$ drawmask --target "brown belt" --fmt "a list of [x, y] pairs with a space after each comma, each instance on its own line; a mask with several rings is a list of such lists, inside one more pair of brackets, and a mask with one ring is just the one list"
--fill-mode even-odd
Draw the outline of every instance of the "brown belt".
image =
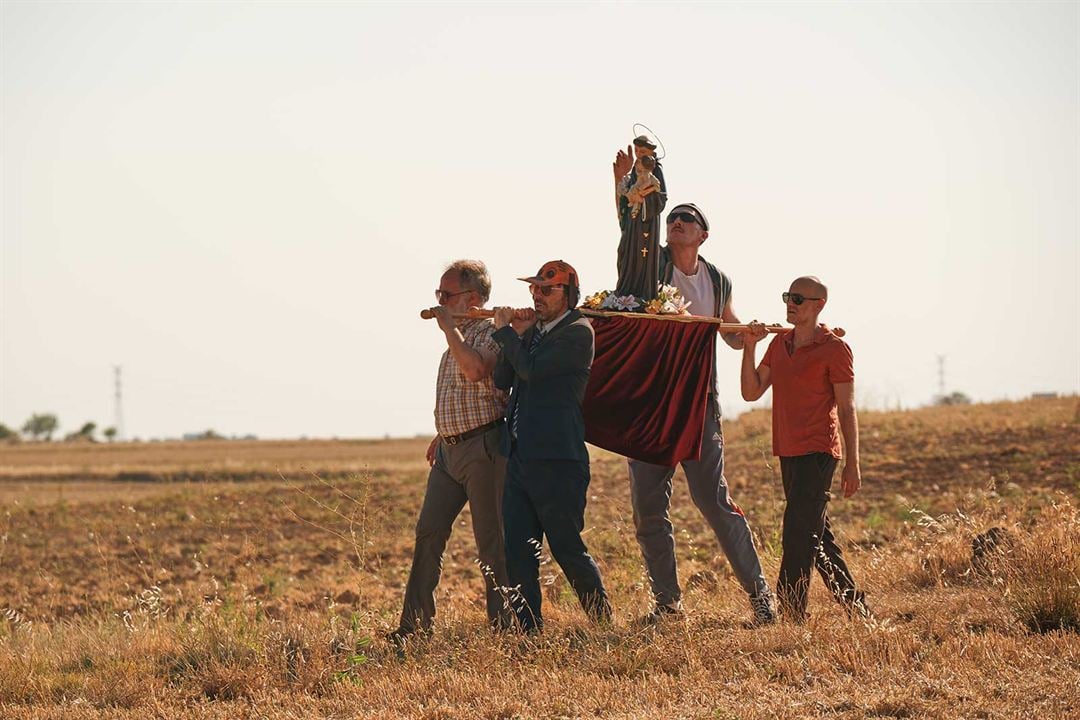
[[505, 420], [501, 418], [497, 420], [470, 430], [458, 435], [450, 436], [443, 436], [443, 441], [450, 445], [454, 445], [485, 433], [503, 424]]

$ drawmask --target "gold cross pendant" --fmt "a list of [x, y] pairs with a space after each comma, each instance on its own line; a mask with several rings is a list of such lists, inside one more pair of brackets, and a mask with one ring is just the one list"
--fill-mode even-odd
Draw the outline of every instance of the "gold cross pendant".
[[644, 259], [647, 256], [648, 250], [646, 247], [642, 247], [641, 254]]

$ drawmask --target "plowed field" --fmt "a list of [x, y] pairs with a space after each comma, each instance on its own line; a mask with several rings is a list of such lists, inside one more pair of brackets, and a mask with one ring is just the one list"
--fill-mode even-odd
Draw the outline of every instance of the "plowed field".
[[[866, 589], [877, 618], [870, 623], [849, 622], [815, 580], [809, 624], [746, 629], [747, 602], [678, 476], [672, 506], [688, 617], [657, 629], [641, 629], [634, 620], [649, 609], [647, 582], [633, 532], [624, 459], [595, 448], [585, 539], [602, 570], [618, 614], [613, 628], [588, 626], [558, 568], [545, 557], [548, 630], [536, 640], [487, 633], [467, 508], [446, 550], [435, 635], [398, 653], [382, 636], [395, 626], [412, 553], [412, 530], [426, 480], [425, 439], [384, 441], [204, 442], [100, 445], [32, 443], [0, 447], [0, 716], [7, 717], [782, 717], [1067, 717], [1080, 695], [1080, 638], [1074, 628], [1042, 631], [1016, 599], [1040, 584], [1012, 566], [980, 574], [970, 564], [971, 539], [991, 526], [1005, 527], [1020, 554], [1036, 540], [1046, 549], [1045, 584], [1066, 577], [1054, 603], [1080, 598], [1077, 561], [1080, 493], [1080, 407], [1076, 398], [861, 414], [864, 488], [854, 499], [833, 501], [830, 512], [857, 579]], [[752, 524], [770, 582], [777, 575], [782, 497], [766, 412], [755, 412], [725, 424], [729, 485]]]

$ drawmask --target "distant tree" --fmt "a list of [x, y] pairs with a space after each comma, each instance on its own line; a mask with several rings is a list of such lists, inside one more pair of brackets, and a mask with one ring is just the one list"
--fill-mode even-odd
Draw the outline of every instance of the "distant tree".
[[39, 414], [35, 413], [27, 420], [22, 429], [24, 433], [29, 434], [35, 441], [42, 435], [46, 441], [50, 441], [53, 433], [58, 428], [58, 420], [55, 414], [47, 413]]
[[109, 443], [114, 441], [117, 435], [117, 428], [109, 426], [103, 430], [103, 434]]
[[1, 422], [0, 424], [0, 440], [6, 440], [15, 439], [19, 436], [15, 431], [9, 428]]
[[213, 440], [218, 440], [225, 439], [225, 437], [212, 429], [208, 429], [198, 433], [185, 433], [183, 436], [183, 440], [188, 441]]
[[971, 403], [971, 399], [964, 392], [955, 391], [948, 395], [938, 396], [935, 401], [936, 405], [948, 406], [959, 405], [966, 405]]
[[93, 436], [97, 426], [95, 422], [86, 422], [77, 432], [71, 433], [65, 437], [65, 440], [72, 441], [95, 441]]

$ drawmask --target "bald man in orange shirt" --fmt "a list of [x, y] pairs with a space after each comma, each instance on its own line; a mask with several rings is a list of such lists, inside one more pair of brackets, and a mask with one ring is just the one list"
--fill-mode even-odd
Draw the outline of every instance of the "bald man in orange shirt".
[[777, 589], [781, 612], [795, 622], [805, 621], [811, 570], [816, 567], [831, 592], [850, 614], [870, 616], [863, 592], [858, 590], [833, 535], [827, 511], [833, 475], [842, 456], [841, 433], [848, 456], [841, 475], [844, 498], [852, 496], [861, 486], [857, 414], [855, 409], [853, 357], [850, 346], [817, 320], [828, 298], [828, 289], [817, 277], [807, 276], [796, 279], [782, 296], [794, 330], [775, 335], [760, 365], [755, 368], [755, 345], [768, 334], [763, 324], [753, 322], [745, 334], [741, 379], [742, 397], [749, 402], [758, 399], [773, 385], [773, 453], [780, 458], [786, 505], [783, 522], [781, 567]]

